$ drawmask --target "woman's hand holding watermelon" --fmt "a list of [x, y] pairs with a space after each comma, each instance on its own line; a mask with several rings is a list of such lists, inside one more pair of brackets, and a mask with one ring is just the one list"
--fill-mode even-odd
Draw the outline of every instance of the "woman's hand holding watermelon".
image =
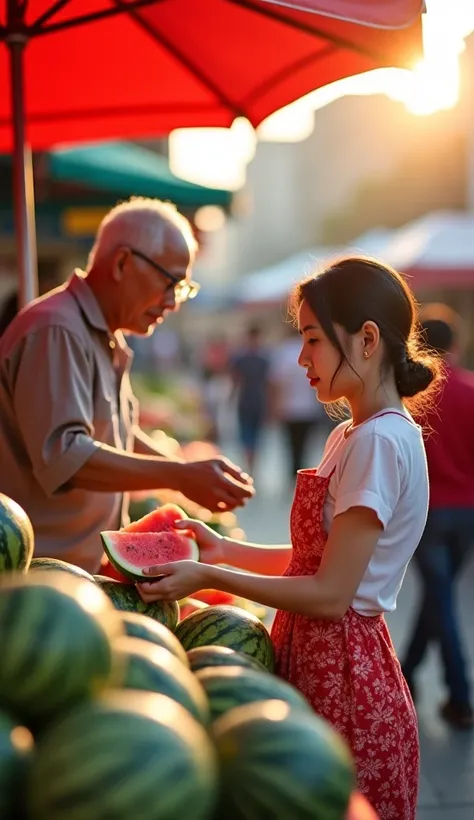
[[201, 562], [213, 565], [223, 563], [225, 560], [224, 553], [225, 539], [205, 524], [197, 520], [191, 519], [183, 519], [174, 524], [175, 529], [180, 530], [185, 530], [196, 542], [198, 546]]
[[145, 603], [151, 603], [158, 600], [167, 601], [181, 600], [190, 596], [198, 590], [206, 586], [207, 582], [207, 573], [209, 569], [209, 565], [190, 560], [184, 560], [148, 568], [143, 572], [155, 577], [162, 573], [161, 578], [137, 585], [140, 596]]

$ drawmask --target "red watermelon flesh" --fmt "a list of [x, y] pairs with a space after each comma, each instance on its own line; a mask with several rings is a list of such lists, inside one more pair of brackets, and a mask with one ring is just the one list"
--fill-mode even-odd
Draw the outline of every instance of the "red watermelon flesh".
[[101, 533], [103, 545], [110, 562], [120, 573], [136, 581], [150, 580], [150, 576], [144, 575], [143, 569], [154, 565], [183, 560], [199, 560], [199, 551], [195, 541], [176, 532], [136, 533], [122, 531], [107, 531]]
[[162, 506], [144, 516], [138, 520], [131, 523], [123, 529], [124, 532], [137, 533], [172, 531], [176, 522], [185, 518], [186, 516], [184, 512], [179, 506], [170, 503]]
[[193, 598], [197, 599], [204, 602], [209, 605], [220, 605], [222, 604], [235, 605], [236, 597], [235, 595], [220, 590], [212, 589], [203, 589], [193, 593]]
[[102, 576], [125, 583], [133, 584], [133, 581], [129, 578], [125, 576], [115, 568], [113, 564], [111, 564], [108, 558], [105, 555], [103, 561], [101, 564], [100, 572]]
[[180, 614], [180, 620], [182, 620], [190, 614], [197, 611], [207, 608], [208, 604], [200, 600], [193, 597], [194, 598], [186, 598], [179, 602]]

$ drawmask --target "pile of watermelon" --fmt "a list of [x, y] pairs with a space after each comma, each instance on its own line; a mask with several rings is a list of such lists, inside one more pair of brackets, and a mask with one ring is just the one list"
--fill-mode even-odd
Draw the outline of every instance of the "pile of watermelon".
[[269, 820], [372, 820], [363, 799], [356, 795], [353, 763], [347, 747], [326, 722], [318, 718], [299, 691], [274, 675], [273, 645], [266, 627], [254, 614], [233, 605], [209, 605], [180, 620], [178, 603], [143, 605], [133, 584], [89, 573], [57, 559], [32, 559], [33, 541], [31, 528], [14, 520], [19, 511], [0, 498], [0, 644], [0, 820], [202, 820]]

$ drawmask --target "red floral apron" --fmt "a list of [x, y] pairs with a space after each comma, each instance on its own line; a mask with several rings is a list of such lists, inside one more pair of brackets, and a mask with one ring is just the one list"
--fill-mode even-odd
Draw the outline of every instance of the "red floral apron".
[[[419, 749], [417, 719], [415, 709], [382, 614], [372, 617], [362, 616], [351, 608], [340, 621], [317, 620], [309, 617], [281, 611], [277, 612], [272, 631], [276, 652], [278, 673], [302, 691], [318, 714], [328, 720], [347, 741], [352, 750], [357, 770], [358, 787], [379, 814], [381, 820], [415, 820], [419, 773]], [[293, 576], [311, 575], [317, 572], [327, 539], [323, 523], [323, 509], [330, 479], [318, 476], [315, 469], [298, 472], [295, 495], [291, 513], [292, 560], [284, 575]]]

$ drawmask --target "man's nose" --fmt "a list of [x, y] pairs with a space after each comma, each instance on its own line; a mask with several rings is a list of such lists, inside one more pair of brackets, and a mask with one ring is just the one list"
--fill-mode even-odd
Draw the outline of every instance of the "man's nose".
[[171, 311], [175, 311], [179, 308], [179, 304], [176, 299], [175, 289], [173, 287], [166, 290], [164, 296], [163, 306], [166, 310]]

